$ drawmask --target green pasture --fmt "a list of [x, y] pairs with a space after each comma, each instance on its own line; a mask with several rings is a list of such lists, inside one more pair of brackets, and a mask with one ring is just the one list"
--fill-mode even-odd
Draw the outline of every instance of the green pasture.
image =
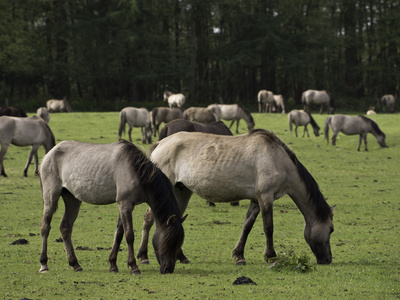
[[[259, 299], [381, 299], [400, 298], [400, 206], [399, 193], [400, 145], [399, 114], [379, 114], [372, 117], [386, 134], [389, 148], [380, 148], [373, 136], [368, 136], [368, 152], [356, 152], [358, 137], [339, 134], [336, 147], [327, 144], [323, 135], [315, 138], [310, 127], [310, 138], [296, 138], [289, 133], [287, 115], [253, 113], [257, 127], [273, 131], [294, 151], [316, 180], [330, 205], [338, 204], [334, 213], [335, 232], [331, 236], [333, 262], [329, 265], [318, 265], [303, 237], [304, 220], [291, 199], [286, 196], [276, 202], [274, 207], [275, 245], [277, 253], [292, 251], [299, 255], [307, 255], [312, 259], [312, 272], [302, 273], [289, 270], [275, 271], [263, 259], [265, 240], [260, 215], [249, 237], [245, 253], [248, 265], [237, 267], [231, 257], [231, 252], [239, 237], [249, 200], [242, 200], [237, 208], [224, 203], [209, 208], [204, 200], [194, 195], [187, 209], [188, 217], [184, 224], [185, 234], [184, 250], [192, 263], [185, 265], [177, 263], [174, 274], [161, 275], [151, 245], [149, 249], [150, 265], [139, 265], [143, 275], [133, 277], [126, 266], [126, 243], [122, 244], [118, 259], [120, 274], [108, 273], [108, 257], [114, 234], [118, 214], [117, 205], [99, 206], [83, 204], [73, 232], [74, 247], [88, 247], [75, 251], [84, 271], [76, 273], [69, 267], [62, 243], [56, 241], [60, 236], [59, 227], [64, 210], [63, 200], [59, 202], [59, 208], [53, 219], [49, 242], [49, 273], [39, 274], [39, 257], [41, 249], [40, 225], [42, 214], [42, 201], [39, 180], [34, 174], [34, 164], [29, 167], [28, 178], [23, 178], [23, 171], [30, 149], [10, 146], [4, 162], [8, 178], [0, 178], [0, 295], [5, 299]], [[119, 112], [93, 113], [77, 113], [51, 114], [50, 125], [58, 143], [63, 140], [75, 140], [96, 143], [108, 143], [118, 140]], [[148, 206], [142, 204], [134, 209], [135, 251], [139, 246], [144, 212]], [[257, 285], [233, 285], [234, 280], [242, 276], [250, 277]], [[150, 147], [141, 143], [140, 130], [132, 131], [137, 145], [145, 151]], [[322, 129], [326, 115], [314, 114], [314, 118]], [[28, 239], [28, 245], [10, 245], [17, 239]], [[241, 134], [248, 130], [242, 120], [240, 127]], [[45, 156], [42, 147], [39, 156]]]

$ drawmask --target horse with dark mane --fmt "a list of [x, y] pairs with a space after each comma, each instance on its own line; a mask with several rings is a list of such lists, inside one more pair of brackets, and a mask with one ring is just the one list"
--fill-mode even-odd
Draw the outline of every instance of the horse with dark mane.
[[222, 119], [232, 121], [229, 127], [229, 130], [236, 121], [236, 133], [240, 133], [238, 131], [239, 123], [241, 119], [245, 120], [246, 124], [247, 124], [248, 130], [252, 130], [255, 125], [254, 120], [249, 110], [246, 109], [243, 105], [239, 104], [232, 104], [228, 105], [220, 104], [212, 104], [207, 107], [212, 110], [215, 115], [217, 116], [218, 120]]
[[335, 111], [335, 107], [334, 100], [330, 93], [324, 90], [319, 91], [317, 90], [308, 90], [304, 92], [303, 93], [301, 99], [302, 103], [304, 106], [304, 110], [309, 111], [309, 108], [311, 104], [321, 105], [320, 106], [320, 114], [322, 114], [323, 110], [323, 106], [326, 105], [327, 107], [328, 113], [333, 114]]
[[302, 137], [304, 137], [306, 132], [308, 137], [309, 137], [308, 129], [307, 128], [308, 124], [312, 124], [314, 135], [318, 137], [320, 128], [317, 124], [314, 119], [309, 112], [302, 110], [292, 110], [288, 115], [290, 133], [292, 134], [292, 124], [296, 125], [295, 126], [295, 134], [298, 138], [297, 129], [300, 126], [304, 126], [304, 129]]
[[110, 272], [118, 272], [117, 262], [117, 256], [124, 233], [128, 250], [128, 265], [131, 269], [131, 274], [141, 274], [135, 259], [133, 246], [134, 238], [134, 232], [132, 224], [132, 212], [135, 206], [145, 202], [151, 207], [157, 225], [153, 238], [153, 244], [156, 256], [160, 266], [160, 273], [173, 273], [175, 266], [177, 254], [184, 240], [184, 233], [181, 215], [169, 181], [163, 173], [134, 145], [126, 141], [122, 141], [110, 144], [93, 144], [70, 141], [63, 141], [53, 148], [45, 157], [41, 165], [40, 173], [44, 207], [41, 226], [42, 248], [40, 259], [41, 267], [39, 272], [48, 272], [48, 265], [47, 245], [51, 221], [61, 195], [65, 204], [65, 213], [60, 228], [69, 264], [76, 271], [82, 271], [75, 254], [71, 239], [73, 225], [78, 215], [81, 202], [97, 205], [117, 204], [119, 208], [119, 217], [113, 246], [109, 257], [110, 267]]
[[357, 117], [342, 115], [335, 115], [327, 118], [325, 122], [325, 126], [324, 130], [326, 139], [329, 144], [329, 126], [331, 127], [333, 132], [332, 141], [332, 145], [336, 145], [336, 138], [339, 132], [342, 132], [347, 135], [359, 135], [359, 142], [358, 146], [357, 151], [360, 151], [360, 147], [363, 139], [364, 141], [365, 151], [368, 151], [367, 146], [367, 134], [369, 133], [373, 134], [376, 138], [379, 145], [384, 148], [387, 147], [385, 140], [386, 137], [379, 127], [376, 122], [369, 118], [360, 115]]
[[38, 156], [37, 152], [40, 146], [43, 145], [45, 149], [46, 153], [55, 146], [55, 138], [50, 128], [44, 120], [37, 116], [28, 117], [26, 118], [3, 116], [0, 119], [0, 142], [1, 146], [0, 157], [1, 176], [7, 177], [4, 168], [3, 162], [9, 146], [11, 144], [22, 147], [27, 146], [31, 146], [31, 150], [28, 159], [27, 163], [24, 169], [24, 176], [27, 177], [28, 169], [33, 157], [35, 162], [35, 175], [38, 175]]
[[[303, 215], [305, 221], [304, 236], [319, 264], [329, 264], [332, 260], [332, 256], [330, 244], [330, 236], [333, 231], [333, 208], [328, 205], [315, 180], [290, 149], [277, 137], [273, 133], [261, 129], [253, 130], [246, 134], [234, 136], [217, 135], [195, 132], [178, 132], [156, 143], [150, 151], [150, 159], [161, 169], [171, 182], [179, 205], [184, 211], [193, 192], [206, 200], [216, 202], [231, 202], [243, 199], [250, 199], [250, 203], [239, 240], [232, 253], [237, 258], [236, 265], [246, 264], [244, 253], [246, 241], [259, 213], [261, 212], [264, 231], [266, 237], [265, 260], [276, 256], [273, 240], [273, 202], [286, 194], [290, 196]], [[147, 259], [147, 235], [143, 234], [138, 256], [142, 261]], [[143, 233], [149, 231], [151, 226], [152, 212], [150, 208], [146, 213], [143, 228]], [[177, 257], [182, 261], [188, 261], [187, 257], [182, 253]]]
[[27, 117], [27, 115], [23, 109], [21, 107], [17, 106], [3, 106], [5, 107], [0, 107], [0, 116], [5, 116], [22, 117]]
[[153, 109], [151, 113], [153, 129], [154, 133], [154, 138], [159, 132], [159, 127], [161, 123], [165, 123], [165, 124], [173, 120], [178, 119], [183, 119], [183, 113], [184, 109], [182, 108], [176, 108], [158, 107], [153, 108]]

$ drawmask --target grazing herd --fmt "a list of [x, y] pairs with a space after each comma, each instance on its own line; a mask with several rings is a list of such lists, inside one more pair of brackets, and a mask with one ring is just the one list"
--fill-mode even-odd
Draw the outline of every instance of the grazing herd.
[[[128, 248], [128, 264], [132, 274], [140, 274], [133, 250], [134, 231], [132, 225], [132, 213], [134, 206], [146, 202], [149, 206], [144, 217], [143, 234], [137, 257], [144, 264], [149, 262], [147, 246], [151, 227], [155, 221], [156, 227], [152, 240], [161, 274], [174, 272], [176, 260], [186, 263], [190, 261], [181, 250], [184, 238], [183, 214], [193, 193], [211, 202], [236, 202], [243, 199], [251, 199], [239, 239], [233, 251], [237, 266], [246, 264], [244, 250], [247, 238], [260, 212], [266, 239], [264, 256], [266, 260], [276, 256], [273, 239], [273, 202], [287, 193], [301, 211], [305, 221], [304, 236], [319, 264], [329, 264], [332, 260], [330, 236], [333, 231], [333, 208], [328, 205], [315, 180], [294, 154], [275, 134], [263, 129], [254, 129], [255, 125], [252, 115], [242, 104], [213, 104], [206, 107], [191, 107], [184, 110], [185, 96], [166, 91], [163, 96], [169, 107], [156, 107], [150, 112], [145, 108], [125, 107], [120, 113], [119, 140], [125, 132], [125, 125], [129, 125], [128, 136], [132, 143], [132, 127], [141, 127], [142, 143], [152, 144], [152, 138], [159, 134], [159, 140], [150, 149], [148, 158], [133, 144], [123, 140], [110, 144], [91, 144], [65, 140], [57, 145], [49, 124], [51, 112], [73, 112], [68, 100], [48, 100], [45, 107], [38, 108], [36, 116], [28, 117], [20, 107], [1, 107], [0, 112], [0, 159], [1, 175], [6, 177], [3, 162], [9, 145], [32, 146], [24, 172], [25, 177], [33, 157], [35, 162], [35, 174], [40, 176], [44, 206], [41, 226], [42, 246], [40, 258], [40, 272], [48, 272], [47, 246], [51, 220], [61, 196], [65, 202], [65, 212], [60, 228], [69, 264], [76, 271], [83, 270], [75, 255], [71, 240], [72, 229], [82, 202], [98, 205], [117, 203], [119, 212], [114, 242], [109, 258], [111, 272], [118, 272], [116, 261], [122, 239], [125, 235]], [[360, 135], [358, 152], [363, 141], [367, 152], [367, 133], [373, 134], [381, 147], [386, 147], [385, 135], [374, 121], [364, 116], [331, 115], [325, 120], [324, 135], [329, 144], [329, 128], [333, 130], [332, 145], [336, 145], [336, 138], [339, 132], [349, 135]], [[315, 136], [319, 136], [320, 129], [310, 112], [310, 105], [320, 105], [321, 114], [325, 105], [329, 114], [333, 114], [335, 110], [334, 99], [325, 91], [308, 90], [304, 92], [301, 100], [305, 110], [293, 110], [288, 113], [289, 127], [291, 135], [294, 125], [296, 138], [298, 126], [304, 126], [303, 136], [309, 136], [307, 125], [311, 124]], [[257, 96], [259, 112], [286, 112], [283, 96], [262, 89]], [[386, 94], [379, 102], [386, 112], [394, 112], [394, 97]], [[248, 133], [234, 136], [230, 130], [236, 121], [237, 134], [241, 118], [247, 123]], [[37, 150], [42, 144], [47, 152], [39, 170]], [[231, 121], [229, 128], [221, 120]], [[372, 106], [368, 114], [375, 113]]]

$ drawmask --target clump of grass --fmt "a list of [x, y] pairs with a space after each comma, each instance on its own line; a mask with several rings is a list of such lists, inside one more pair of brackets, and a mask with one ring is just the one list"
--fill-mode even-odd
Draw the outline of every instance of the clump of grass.
[[272, 264], [270, 268], [276, 271], [281, 271], [285, 270], [296, 271], [302, 273], [310, 272], [315, 269], [311, 262], [311, 257], [306, 254], [301, 254], [299, 255], [295, 253], [293, 249], [288, 249], [290, 250], [285, 249], [284, 251], [279, 254], [276, 258], [272, 259]]

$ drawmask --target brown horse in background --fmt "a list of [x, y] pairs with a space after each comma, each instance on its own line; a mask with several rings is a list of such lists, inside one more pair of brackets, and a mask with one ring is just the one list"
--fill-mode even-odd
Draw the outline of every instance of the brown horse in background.
[[5, 106], [0, 108], [0, 116], [4, 116], [23, 117], [27, 117], [27, 115], [23, 109], [21, 107], [17, 106]]

